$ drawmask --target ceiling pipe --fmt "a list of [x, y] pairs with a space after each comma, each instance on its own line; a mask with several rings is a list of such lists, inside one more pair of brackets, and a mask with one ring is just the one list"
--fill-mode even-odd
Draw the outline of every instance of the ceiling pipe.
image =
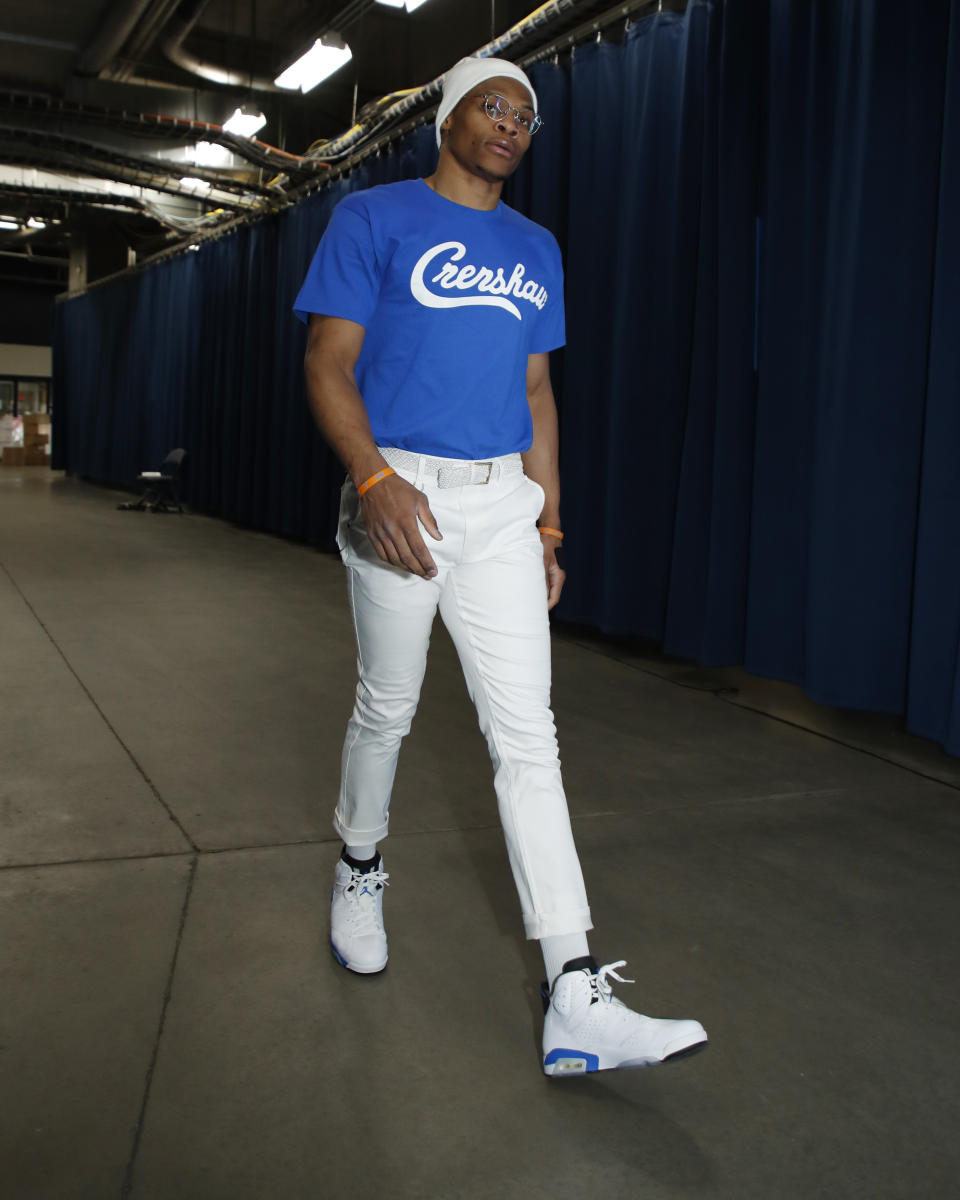
[[81, 53], [75, 66], [76, 74], [95, 77], [112, 62], [128, 39], [153, 0], [127, 0], [121, 5], [109, 6], [104, 20], [94, 36]]
[[[160, 44], [164, 54], [181, 69], [220, 86], [246, 88], [253, 91], [290, 94], [290, 88], [278, 88], [273, 80], [245, 71], [232, 70], [201, 60], [182, 45], [210, 0], [182, 0], [169, 22]], [[350, 0], [328, 21], [317, 29], [316, 38], [332, 32], [341, 32], [353, 24], [374, 7], [376, 0]]]
[[111, 72], [111, 78], [121, 82], [136, 82], [131, 77], [135, 75], [136, 65], [144, 61], [160, 32], [166, 25], [181, 0], [153, 0], [150, 8], [144, 18], [139, 24], [124, 49], [126, 53], [117, 63]]
[[185, 49], [183, 43], [202, 13], [209, 0], [182, 0], [169, 21], [160, 43], [162, 49], [167, 58], [187, 72], [221, 86], [246, 88], [257, 91], [280, 92], [285, 90], [277, 87], [272, 81], [248, 72], [230, 70], [202, 60]]

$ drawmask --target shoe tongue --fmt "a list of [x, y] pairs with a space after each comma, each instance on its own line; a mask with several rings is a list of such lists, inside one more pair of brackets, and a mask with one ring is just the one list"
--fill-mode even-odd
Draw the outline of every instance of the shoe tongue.
[[598, 973], [598, 965], [596, 961], [593, 957], [588, 955], [580, 957], [567, 961], [564, 965], [561, 973], [565, 973], [580, 970], [586, 970], [595, 975]]

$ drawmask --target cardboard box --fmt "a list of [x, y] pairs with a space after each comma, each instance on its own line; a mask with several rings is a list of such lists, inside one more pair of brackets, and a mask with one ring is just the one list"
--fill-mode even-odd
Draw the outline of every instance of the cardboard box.
[[49, 434], [43, 433], [43, 434], [27, 432], [24, 437], [24, 446], [28, 448], [33, 447], [41, 447], [49, 444]]
[[46, 452], [42, 449], [28, 449], [25, 450], [24, 465], [31, 466], [47, 466], [49, 462]]
[[3, 466], [20, 466], [25, 465], [26, 451], [23, 447], [12, 447], [8, 446], [3, 448], [1, 461]]

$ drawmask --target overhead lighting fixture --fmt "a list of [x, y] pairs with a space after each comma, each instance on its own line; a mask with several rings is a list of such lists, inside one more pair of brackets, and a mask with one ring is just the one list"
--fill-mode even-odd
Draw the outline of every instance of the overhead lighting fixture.
[[27, 226], [32, 229], [41, 230], [46, 228], [46, 222], [36, 217], [29, 217], [27, 221]]
[[267, 119], [261, 111], [252, 111], [239, 106], [223, 125], [223, 129], [239, 136], [252, 137], [267, 124]]
[[192, 160], [197, 166], [206, 167], [223, 167], [232, 164], [232, 155], [229, 149], [216, 143], [205, 141], [199, 141], [192, 149], [187, 151], [188, 160]]
[[274, 82], [277, 87], [307, 93], [353, 58], [350, 47], [335, 35], [325, 35], [325, 39], [318, 39], [308, 51], [276, 78]]
[[194, 177], [182, 177], [178, 180], [181, 186], [188, 189], [205, 191], [210, 189], [211, 185], [209, 181]]
[[395, 8], [405, 8], [408, 13], [413, 12], [423, 4], [426, 0], [377, 0], [377, 2], [383, 5]]
[[20, 228], [19, 222], [15, 218], [4, 216], [0, 217], [0, 229], [11, 230], [15, 230]]

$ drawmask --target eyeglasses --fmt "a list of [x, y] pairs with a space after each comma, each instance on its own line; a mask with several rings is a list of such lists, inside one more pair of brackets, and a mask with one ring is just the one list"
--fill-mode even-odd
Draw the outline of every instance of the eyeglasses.
[[528, 136], [532, 136], [542, 125], [542, 118], [529, 108], [520, 109], [513, 107], [505, 97], [497, 94], [485, 94], [480, 97], [483, 101], [485, 114], [493, 121], [498, 121], [512, 115], [516, 123]]

